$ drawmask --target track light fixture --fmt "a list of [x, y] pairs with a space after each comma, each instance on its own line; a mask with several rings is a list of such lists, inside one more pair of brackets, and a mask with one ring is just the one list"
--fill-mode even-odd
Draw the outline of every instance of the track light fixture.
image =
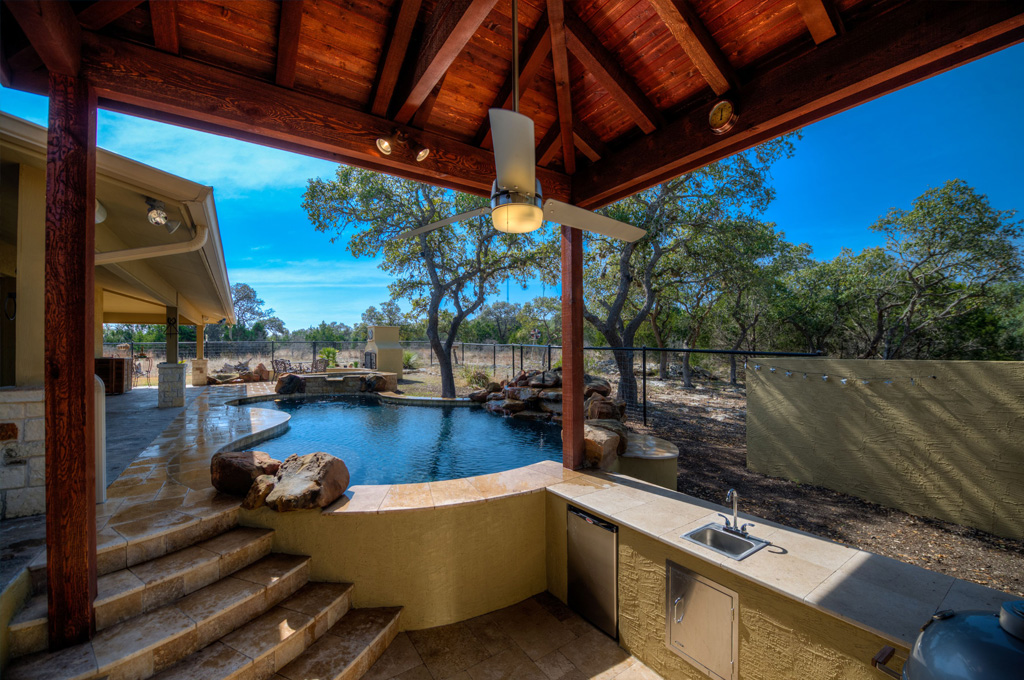
[[402, 150], [402, 154], [411, 154], [415, 149], [415, 161], [422, 162], [430, 155], [431, 151], [428, 147], [421, 145], [414, 140], [410, 140], [405, 132], [396, 129], [390, 135], [378, 137], [374, 142], [379, 152], [383, 155], [388, 156], [397, 151]]

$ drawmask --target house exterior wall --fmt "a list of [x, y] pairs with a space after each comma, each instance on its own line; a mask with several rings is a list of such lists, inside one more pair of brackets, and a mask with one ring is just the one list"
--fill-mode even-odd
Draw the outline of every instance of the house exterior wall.
[[45, 209], [45, 172], [41, 169], [21, 164], [19, 178], [17, 263], [17, 300], [16, 345], [17, 351], [16, 384], [20, 386], [42, 385], [44, 380]]
[[0, 388], [0, 520], [43, 513], [45, 508], [44, 392], [42, 388], [16, 388]]
[[907, 512], [970, 526], [1002, 536], [1024, 540], [1024, 362], [922, 361], [883, 361], [815, 359], [779, 359], [777, 364], [763, 363], [759, 371], [748, 365], [747, 464], [752, 470], [840, 491]]

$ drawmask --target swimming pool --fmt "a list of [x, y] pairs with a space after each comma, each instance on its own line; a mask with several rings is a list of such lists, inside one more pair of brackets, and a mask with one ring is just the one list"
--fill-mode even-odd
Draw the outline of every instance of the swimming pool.
[[293, 453], [301, 455], [323, 450], [344, 460], [350, 472], [352, 484], [385, 484], [439, 481], [504, 471], [545, 460], [562, 461], [560, 427], [547, 423], [496, 417], [480, 408], [383, 404], [375, 397], [353, 396], [328, 400], [279, 400], [255, 403], [250, 407], [276, 409], [291, 414], [290, 427], [284, 434], [254, 446], [281, 461]]

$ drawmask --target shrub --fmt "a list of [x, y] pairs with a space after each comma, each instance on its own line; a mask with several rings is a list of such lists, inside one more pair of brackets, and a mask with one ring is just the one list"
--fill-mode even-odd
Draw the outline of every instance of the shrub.
[[418, 367], [418, 356], [415, 352], [409, 351], [403, 351], [403, 369], [414, 369]]
[[338, 349], [327, 347], [320, 350], [318, 353], [321, 358], [327, 359], [330, 367], [335, 367], [336, 365]]
[[463, 365], [461, 368], [461, 376], [468, 386], [480, 388], [484, 388], [492, 381], [492, 377], [489, 371], [481, 369], [475, 369], [471, 366]]

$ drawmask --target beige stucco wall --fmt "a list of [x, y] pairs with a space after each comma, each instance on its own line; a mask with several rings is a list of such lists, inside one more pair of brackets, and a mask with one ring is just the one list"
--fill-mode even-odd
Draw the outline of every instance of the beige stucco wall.
[[815, 360], [780, 359], [777, 365], [765, 363], [758, 372], [748, 369], [747, 466], [756, 471], [846, 492], [886, 506], [978, 528], [1002, 536], [1024, 539], [1024, 362]]
[[17, 362], [15, 379], [18, 386], [42, 385], [44, 374], [44, 330], [45, 246], [45, 170], [21, 164], [19, 178], [17, 263], [17, 299], [18, 303], [16, 331]]
[[[805, 680], [809, 679], [876, 680], [882, 675], [869, 666], [870, 658], [891, 641], [733, 574], [662, 542], [620, 525], [619, 535], [618, 588], [620, 645], [667, 680], [705, 680], [709, 677], [669, 650], [665, 646], [666, 560], [670, 560], [738, 593], [739, 621], [738, 677], [742, 680]], [[548, 589], [563, 601], [567, 600], [566, 569], [566, 501], [552, 494], [547, 494], [547, 557]], [[900, 668], [910, 650], [900, 648], [890, 667]]]
[[242, 511], [241, 523], [275, 529], [273, 551], [311, 556], [311, 580], [354, 582], [353, 601], [354, 607], [403, 606], [402, 629], [413, 630], [453, 623], [509, 606], [546, 589], [544, 490], [471, 504], [386, 512], [322, 513], [313, 510], [278, 514], [264, 507], [256, 511]]

